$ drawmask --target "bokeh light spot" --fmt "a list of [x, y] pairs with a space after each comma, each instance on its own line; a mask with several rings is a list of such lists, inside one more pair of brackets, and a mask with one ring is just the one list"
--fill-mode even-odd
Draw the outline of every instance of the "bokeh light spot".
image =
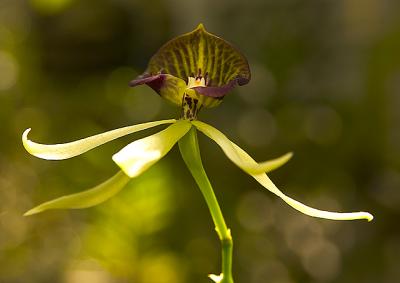
[[400, 252], [399, 233], [393, 234], [390, 238], [385, 241], [383, 249], [384, 257], [384, 265], [386, 270], [385, 275], [386, 281], [383, 282], [393, 282], [397, 280], [394, 278], [400, 278], [400, 260], [399, 256]]
[[275, 121], [272, 115], [267, 111], [263, 109], [255, 109], [245, 112], [240, 118], [238, 122], [238, 131], [240, 138], [244, 140], [249, 146], [259, 147], [267, 145], [272, 141], [275, 136], [276, 132], [276, 126]]
[[342, 121], [339, 115], [331, 108], [324, 106], [320, 106], [313, 109], [308, 112], [305, 121], [305, 131], [308, 138], [312, 141], [318, 144], [322, 145], [326, 145], [333, 144], [340, 136], [342, 129]]
[[134, 88], [130, 88], [127, 83], [137, 76], [137, 74], [133, 68], [127, 67], [120, 67], [111, 71], [111, 72], [106, 79], [104, 83], [107, 98], [111, 103], [116, 103], [120, 101], [117, 97], [119, 97], [124, 94], [131, 94], [134, 92]]
[[77, 261], [73, 263], [71, 267], [67, 269], [64, 275], [63, 283], [79, 283], [83, 282], [98, 283], [106, 283], [111, 282], [111, 277], [109, 273], [102, 269], [100, 265], [94, 260], [83, 260], [81, 261]]
[[31, 128], [34, 129], [35, 135], [43, 137], [48, 134], [49, 124], [50, 120], [46, 113], [40, 109], [31, 107], [25, 107], [27, 108], [22, 108], [18, 111], [14, 117], [13, 123], [15, 130], [15, 134], [20, 135], [20, 132], [27, 128]]
[[244, 101], [250, 105], [257, 106], [266, 105], [269, 98], [273, 96], [276, 92], [276, 83], [275, 78], [271, 72], [268, 69], [256, 62], [252, 62], [251, 65], [252, 74], [251, 83], [242, 88], [237, 89], [240, 96]]
[[264, 194], [260, 192], [250, 192], [241, 197], [237, 209], [237, 217], [241, 225], [247, 229], [252, 231], [259, 232], [268, 227], [274, 224], [274, 213], [271, 200]]
[[315, 241], [319, 240], [324, 237], [324, 232], [322, 226], [317, 222], [313, 219], [299, 215], [293, 215], [283, 223], [283, 228], [284, 238], [289, 248], [299, 255], [302, 255], [308, 247], [310, 245]]
[[304, 249], [304, 252], [302, 256], [302, 263], [307, 272], [313, 277], [319, 281], [325, 282], [333, 280], [339, 274], [341, 266], [341, 257], [339, 249], [332, 243], [328, 241], [320, 239], [321, 240], [315, 241], [309, 245], [307, 249]]
[[0, 50], [0, 91], [4, 91], [9, 89], [15, 85], [17, 81], [18, 77], [18, 64], [14, 56], [11, 54], [5, 51]]
[[400, 211], [400, 172], [391, 168], [384, 171], [379, 175], [371, 183], [371, 193], [376, 200], [380, 203], [386, 207], [395, 211]]
[[162, 104], [162, 100], [150, 87], [144, 86], [140, 86], [135, 89], [134, 94], [129, 93], [125, 98], [125, 111], [128, 116], [135, 120], [140, 121], [149, 121], [155, 119], [161, 109]]
[[198, 237], [200, 238], [195, 238], [190, 240], [186, 247], [186, 252], [189, 257], [191, 265], [191, 269], [203, 275], [204, 270], [213, 270], [219, 264], [218, 259], [218, 255], [215, 248], [212, 244], [209, 239], [202, 237]]
[[37, 11], [46, 14], [55, 14], [60, 12], [66, 9], [74, 0], [30, 0], [30, 2], [33, 8]]
[[265, 282], [268, 277], [268, 283], [292, 283], [292, 280], [290, 278], [289, 273], [285, 265], [277, 260], [269, 260], [271, 261], [262, 262], [254, 267], [251, 274], [251, 282], [256, 283]]
[[180, 283], [185, 282], [185, 272], [183, 267], [183, 263], [178, 260], [174, 255], [170, 254], [160, 254], [148, 258], [142, 261], [141, 276], [140, 282], [145, 283], [169, 283], [173, 282], [176, 283]]

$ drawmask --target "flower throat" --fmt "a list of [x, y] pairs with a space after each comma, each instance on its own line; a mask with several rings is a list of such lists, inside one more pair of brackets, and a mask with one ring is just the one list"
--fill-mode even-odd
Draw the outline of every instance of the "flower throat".
[[199, 74], [195, 77], [188, 77], [187, 88], [184, 94], [182, 99], [181, 112], [181, 118], [188, 120], [197, 120], [197, 113], [201, 108], [202, 104], [198, 97], [192, 89], [194, 87], [205, 87], [207, 83], [207, 73], [205, 77], [201, 77], [201, 69], [199, 69]]
[[201, 107], [201, 104], [200, 104], [198, 99], [192, 97], [186, 93], [183, 96], [182, 102], [181, 113], [181, 118], [183, 119], [192, 121], [193, 120], [197, 120], [197, 114]]

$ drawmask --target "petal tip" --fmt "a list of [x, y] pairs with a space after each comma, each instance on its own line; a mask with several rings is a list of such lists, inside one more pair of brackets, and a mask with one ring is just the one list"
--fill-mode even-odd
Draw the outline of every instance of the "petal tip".
[[224, 275], [223, 277], [223, 273], [219, 274], [221, 275], [209, 274], [208, 276], [210, 279], [216, 283], [218, 283], [222, 282]]
[[31, 130], [31, 128], [27, 128], [23, 133], [23, 136], [27, 136], [28, 134]]
[[126, 154], [122, 153], [119, 151], [112, 156], [112, 159], [116, 164], [122, 171], [122, 172], [130, 178], [132, 178], [136, 177], [142, 173], [140, 165], [134, 166], [131, 165], [129, 161]]
[[123, 164], [124, 159], [122, 155], [119, 151], [112, 156], [112, 159], [116, 165], [120, 167], [120, 168], [125, 174], [131, 178], [133, 177], [127, 169], [126, 171], [126, 166], [124, 166], [124, 162]]
[[286, 153], [283, 157], [286, 161], [286, 162], [290, 160], [293, 156], [294, 155], [293, 152], [290, 152]]
[[30, 148], [30, 144], [28, 143], [32, 142], [28, 139], [28, 135], [31, 130], [31, 128], [29, 128], [25, 130], [22, 135], [22, 143], [24, 147], [26, 150], [27, 151], [31, 154], [32, 154], [32, 150]]
[[35, 208], [33, 208], [23, 214], [24, 217], [29, 216], [40, 213], [41, 211], [42, 210]]
[[371, 214], [367, 212], [357, 212], [359, 213], [354, 213], [355, 216], [353, 218], [345, 219], [347, 220], [351, 220], [364, 219], [368, 221], [369, 222], [371, 222], [374, 218], [375, 217]]
[[27, 137], [28, 135], [31, 130], [31, 128], [29, 128], [25, 130], [22, 135], [22, 139], [23, 143], [29, 139]]
[[374, 218], [375, 217], [371, 214], [367, 212], [365, 212], [365, 219], [369, 222], [371, 222]]
[[196, 29], [197, 30], [205, 31], [205, 27], [204, 27], [203, 23], [199, 23], [199, 24]]

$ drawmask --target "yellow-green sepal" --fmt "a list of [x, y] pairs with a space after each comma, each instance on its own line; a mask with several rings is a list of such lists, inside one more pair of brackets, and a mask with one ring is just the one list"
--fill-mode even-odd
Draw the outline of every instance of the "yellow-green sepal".
[[224, 134], [215, 128], [210, 125], [200, 121], [192, 121], [192, 123], [196, 128], [218, 144], [229, 159], [248, 174], [257, 174], [271, 171], [276, 169], [288, 162], [292, 156], [291, 152], [274, 159], [258, 163], [249, 161], [243, 154], [239, 149], [239, 147], [228, 139]]
[[53, 160], [61, 160], [75, 157], [103, 144], [126, 135], [157, 126], [163, 124], [174, 123], [176, 119], [170, 119], [168, 120], [164, 120], [144, 123], [125, 127], [109, 131], [71, 142], [59, 144], [42, 144], [34, 142], [28, 139], [28, 135], [31, 129], [25, 130], [22, 136], [22, 142], [24, 147], [30, 154], [42, 159]]
[[127, 184], [130, 179], [128, 176], [121, 171], [118, 172], [118, 173], [109, 179], [93, 188], [89, 189], [85, 191], [65, 196], [46, 202], [35, 207], [24, 214], [24, 216], [28, 216], [52, 209], [78, 209], [85, 208], [97, 205], [107, 200], [116, 194]]
[[182, 137], [188, 132], [191, 127], [191, 123], [186, 120], [179, 120], [162, 131], [147, 137], [135, 141], [129, 144], [117, 153], [113, 155], [112, 160], [130, 177], [135, 177], [141, 174], [168, 153], [181, 137]]

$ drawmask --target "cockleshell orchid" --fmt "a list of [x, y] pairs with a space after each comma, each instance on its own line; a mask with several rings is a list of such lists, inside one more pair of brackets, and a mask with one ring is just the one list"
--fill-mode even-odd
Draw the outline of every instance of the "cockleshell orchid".
[[372, 214], [365, 212], [356, 212], [346, 213], [325, 211], [309, 207], [289, 197], [276, 187], [266, 174], [284, 164], [291, 158], [292, 154], [288, 153], [278, 158], [258, 163], [247, 153], [217, 129], [197, 119], [198, 111], [203, 107], [207, 108], [217, 106], [234, 87], [247, 84], [251, 78], [249, 66], [245, 57], [228, 42], [206, 31], [201, 23], [194, 31], [177, 37], [168, 42], [151, 58], [145, 73], [129, 83], [133, 86], [146, 84], [156, 91], [159, 95], [181, 108], [181, 116], [178, 120], [172, 119], [145, 123], [121, 128], [68, 143], [49, 145], [36, 143], [28, 139], [29, 128], [22, 135], [23, 145], [30, 154], [43, 159], [52, 160], [60, 160], [74, 157], [110, 141], [135, 132], [162, 125], [170, 124], [167, 128], [155, 134], [132, 142], [111, 157], [121, 170], [114, 176], [92, 189], [46, 202], [28, 211], [25, 215], [31, 215], [51, 209], [73, 209], [90, 207], [102, 203], [120, 191], [130, 179], [139, 176], [169, 152], [177, 142], [183, 158], [203, 194], [208, 205], [222, 245], [222, 271], [220, 275], [209, 275], [214, 282], [232, 283], [232, 237], [223, 217], [209, 180], [202, 165], [197, 138], [197, 129], [214, 141], [231, 161], [265, 188], [279, 197], [293, 208], [309, 216], [336, 220], [373, 219]]

